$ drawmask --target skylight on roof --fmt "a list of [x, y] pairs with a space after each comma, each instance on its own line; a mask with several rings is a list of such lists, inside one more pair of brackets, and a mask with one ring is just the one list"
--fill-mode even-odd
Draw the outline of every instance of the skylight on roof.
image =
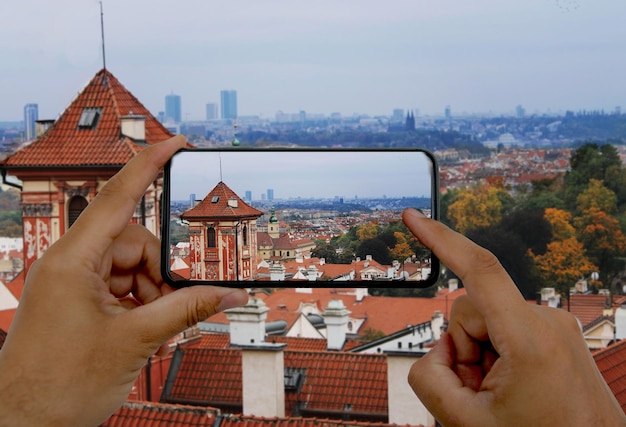
[[213, 196], [211, 202], [211, 203], [215, 203], [219, 202], [220, 198], [220, 196]]
[[85, 107], [82, 112], [79, 120], [78, 127], [84, 129], [92, 129], [96, 127], [100, 117], [103, 108], [97, 107]]

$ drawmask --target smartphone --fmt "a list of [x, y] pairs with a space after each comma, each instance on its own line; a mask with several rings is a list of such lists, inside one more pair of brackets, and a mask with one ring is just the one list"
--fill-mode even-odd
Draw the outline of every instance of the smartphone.
[[165, 281], [176, 288], [200, 284], [239, 287], [426, 287], [435, 283], [439, 274], [439, 260], [411, 234], [401, 221], [401, 212], [408, 207], [419, 209], [431, 218], [438, 219], [438, 168], [434, 155], [423, 149], [298, 149], [233, 147], [216, 149], [184, 149], [176, 153], [165, 166], [162, 202], [162, 274]]

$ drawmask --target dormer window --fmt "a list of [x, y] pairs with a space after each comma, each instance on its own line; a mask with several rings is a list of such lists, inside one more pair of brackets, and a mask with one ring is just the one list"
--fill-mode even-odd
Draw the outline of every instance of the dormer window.
[[98, 107], [87, 107], [83, 109], [78, 125], [78, 129], [94, 129], [97, 125], [102, 112], [102, 108]]

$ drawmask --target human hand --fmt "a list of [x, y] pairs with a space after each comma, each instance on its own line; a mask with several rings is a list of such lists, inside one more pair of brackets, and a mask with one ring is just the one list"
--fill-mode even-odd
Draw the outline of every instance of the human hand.
[[448, 331], [431, 351], [413, 365], [408, 377], [411, 387], [430, 412], [445, 426], [611, 426], [626, 425], [626, 417], [598, 370], [584, 340], [576, 319], [564, 310], [531, 305], [524, 300], [512, 280], [493, 254], [443, 225], [409, 208], [403, 214], [403, 220], [412, 233], [461, 279], [468, 295], [456, 299], [452, 307]]
[[248, 298], [245, 290], [202, 286], [174, 290], [163, 282], [160, 272], [160, 242], [143, 226], [127, 225], [141, 197], [160, 169], [173, 153], [185, 145], [184, 137], [176, 137], [145, 149], [128, 163], [99, 193], [67, 233], [53, 245], [30, 269], [17, 312], [0, 355], [0, 426], [43, 425], [81, 426], [96, 425], [103, 421], [125, 401], [135, 380], [149, 357], [159, 351], [169, 338], [221, 310], [245, 304]]

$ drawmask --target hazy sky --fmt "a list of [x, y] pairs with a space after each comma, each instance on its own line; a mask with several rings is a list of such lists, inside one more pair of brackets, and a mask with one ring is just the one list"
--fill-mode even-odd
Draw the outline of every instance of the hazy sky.
[[[103, 0], [107, 68], [155, 114], [164, 109], [164, 95], [173, 92], [182, 96], [183, 119], [204, 119], [206, 102], [219, 102], [219, 90], [234, 89], [238, 92], [239, 114], [274, 117], [276, 112], [343, 113], [391, 114], [392, 108], [419, 109], [422, 114], [441, 114], [447, 104], [453, 112], [510, 112], [520, 103], [529, 113], [565, 110], [626, 108], [626, 86], [623, 75], [626, 65], [626, 0], [320, 0], [316, 1], [260, 0]], [[40, 118], [56, 118], [102, 66], [100, 34], [100, 8], [98, 0], [3, 0], [0, 4], [0, 120], [22, 120], [24, 103], [39, 103]]]
[[202, 200], [214, 187], [221, 180], [243, 199], [246, 191], [251, 191], [253, 200], [259, 200], [268, 189], [273, 189], [275, 199], [282, 199], [295, 197], [310, 198], [332, 198], [336, 196], [352, 199], [356, 196], [364, 198], [388, 196], [393, 197], [429, 197], [432, 186], [432, 161], [421, 152], [395, 152], [391, 150], [380, 152], [333, 152], [331, 157], [327, 152], [307, 152], [287, 151], [281, 152], [257, 151], [248, 152], [238, 149], [230, 152], [197, 152], [179, 153], [173, 160], [170, 200], [188, 200], [191, 193], [196, 194], [196, 200]]

